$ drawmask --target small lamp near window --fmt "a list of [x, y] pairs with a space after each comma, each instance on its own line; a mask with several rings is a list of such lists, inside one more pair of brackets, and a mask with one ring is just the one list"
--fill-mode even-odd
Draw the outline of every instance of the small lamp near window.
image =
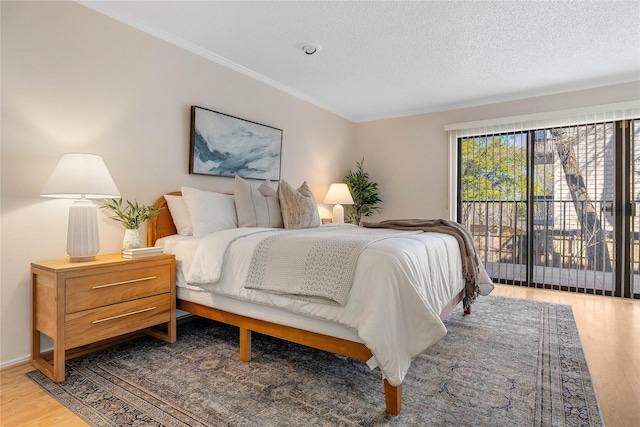
[[67, 252], [71, 262], [85, 262], [94, 260], [100, 248], [98, 226], [97, 207], [90, 199], [120, 198], [120, 193], [110, 174], [106, 165], [100, 155], [72, 153], [63, 155], [41, 193], [41, 197], [77, 199], [70, 207], [69, 211], [67, 241]]
[[330, 187], [324, 200], [324, 203], [329, 204], [334, 204], [333, 213], [333, 223], [342, 224], [344, 223], [344, 209], [342, 204], [353, 204], [353, 199], [346, 183], [333, 183]]

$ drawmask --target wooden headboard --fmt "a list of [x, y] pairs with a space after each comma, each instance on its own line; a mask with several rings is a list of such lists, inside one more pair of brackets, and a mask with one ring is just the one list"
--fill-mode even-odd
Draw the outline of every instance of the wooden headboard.
[[[178, 234], [170, 212], [167, 206], [165, 198], [163, 194], [155, 203], [154, 206], [158, 208], [164, 207], [159, 215], [149, 220], [147, 235], [147, 246], [154, 246], [157, 239], [171, 235]], [[178, 191], [176, 192], [167, 193], [167, 194], [180, 196], [182, 193]]]

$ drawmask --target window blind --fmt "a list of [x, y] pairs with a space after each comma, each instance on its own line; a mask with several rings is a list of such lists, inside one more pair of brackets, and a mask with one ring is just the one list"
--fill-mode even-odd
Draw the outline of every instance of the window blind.
[[456, 220], [457, 216], [457, 207], [458, 147], [457, 142], [458, 138], [487, 135], [494, 135], [540, 129], [547, 129], [568, 126], [573, 126], [592, 123], [600, 123], [640, 118], [640, 100], [632, 101], [545, 112], [466, 122], [445, 125], [444, 130], [448, 132], [449, 140], [449, 181], [448, 202], [450, 219]]

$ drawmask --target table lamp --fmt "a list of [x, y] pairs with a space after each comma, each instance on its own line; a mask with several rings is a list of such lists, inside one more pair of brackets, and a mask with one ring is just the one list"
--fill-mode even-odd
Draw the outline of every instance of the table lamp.
[[44, 197], [56, 198], [77, 199], [69, 208], [67, 243], [67, 252], [71, 262], [82, 262], [93, 261], [100, 248], [98, 226], [97, 207], [90, 199], [120, 198], [120, 193], [101, 156], [90, 154], [70, 153], [62, 156], [40, 195]]
[[344, 209], [342, 204], [353, 204], [353, 199], [346, 183], [335, 183], [330, 186], [323, 203], [330, 204], [334, 204], [333, 213], [333, 223], [342, 224], [344, 223]]

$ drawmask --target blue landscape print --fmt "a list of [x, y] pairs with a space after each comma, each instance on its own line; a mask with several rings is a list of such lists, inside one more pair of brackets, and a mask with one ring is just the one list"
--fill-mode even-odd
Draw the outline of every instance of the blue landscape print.
[[244, 178], [279, 180], [280, 176], [282, 130], [244, 120], [213, 111], [198, 107], [193, 107], [192, 118], [192, 169], [190, 173], [230, 177], [238, 175]]

